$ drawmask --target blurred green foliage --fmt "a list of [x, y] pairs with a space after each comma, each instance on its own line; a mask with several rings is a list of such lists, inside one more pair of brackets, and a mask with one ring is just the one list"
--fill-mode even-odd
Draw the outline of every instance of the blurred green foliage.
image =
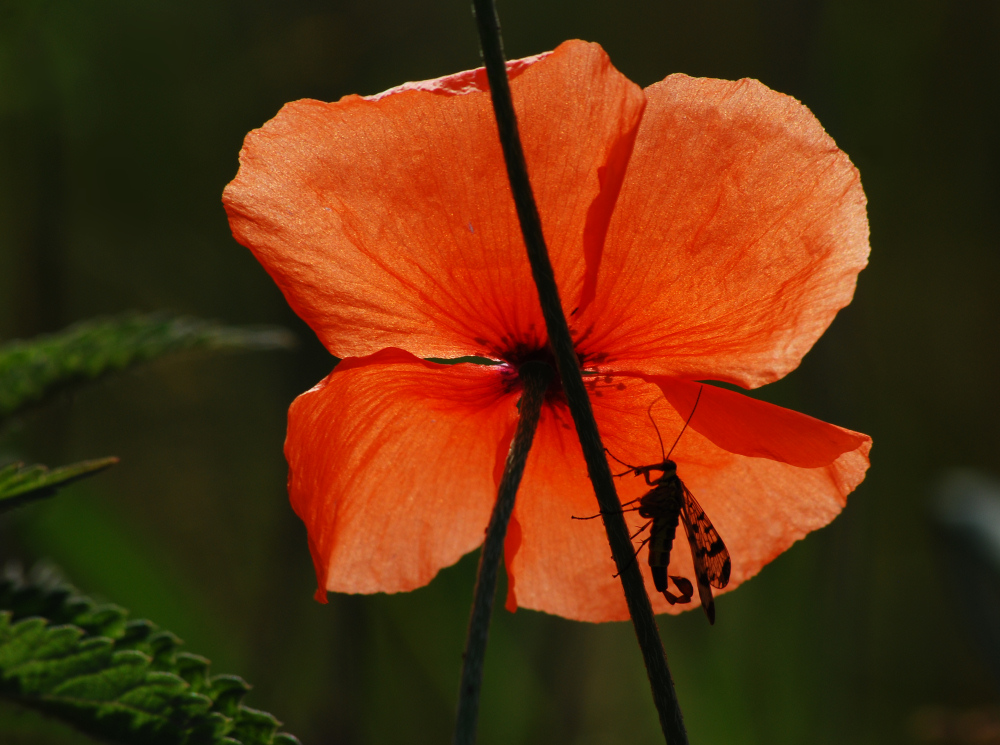
[[252, 328], [227, 326], [199, 319], [157, 313], [148, 315], [130, 314], [78, 323], [61, 332], [0, 345], [0, 419], [13, 414], [57, 390], [84, 381], [89, 381], [138, 363], [189, 349], [272, 349], [292, 346], [293, 338], [284, 330], [273, 327]]
[[[12, 565], [0, 583], [0, 696], [120, 745], [297, 745], [294, 736], [276, 732], [281, 723], [271, 714], [241, 704], [250, 687], [238, 675], [208, 675], [208, 659], [177, 650], [181, 639], [145, 620], [128, 621], [128, 612], [116, 605], [96, 605], [50, 572], [38, 571], [30, 582]], [[281, 329], [233, 327], [161, 314], [144, 316], [130, 315], [78, 324], [63, 332], [0, 346], [0, 422], [73, 383], [90, 380], [144, 361], [191, 348], [270, 348], [291, 346], [291, 336]], [[119, 462], [114, 456], [52, 469], [15, 463], [0, 468], [0, 513], [54, 493], [59, 489]], [[55, 735], [47, 720], [28, 722], [27, 737], [34, 742], [49, 735], [66, 741], [67, 735]], [[19, 716], [0, 729], [6, 739], [25, 740], [25, 719]], [[77, 526], [77, 535], [92, 541], [100, 535], [85, 532], [86, 524]]]
[[[230, 236], [218, 195], [235, 173], [241, 138], [295, 97], [334, 99], [474, 67], [478, 62], [473, 23], [466, 2], [231, 0], [8, 0], [0, 9], [0, 338], [26, 338], [124, 308], [173, 308], [182, 314], [291, 326], [307, 343], [296, 355], [165, 360], [76, 393], [74, 400], [26, 411], [0, 447], [28, 462], [69, 462], [114, 452], [123, 464], [63, 497], [0, 517], [0, 555], [53, 558], [80, 584], [170, 628], [221, 666], [257, 682], [251, 705], [281, 713], [291, 731], [314, 743], [443, 742], [450, 729], [476, 560], [469, 556], [421, 591], [399, 596], [332, 596], [326, 607], [311, 601], [314, 582], [303, 529], [287, 505], [281, 449], [289, 401], [328, 373], [332, 359], [294, 317], [264, 271]], [[951, 596], [952, 578], [941, 563], [923, 508], [928, 486], [940, 469], [958, 464], [994, 470], [1000, 454], [1000, 303], [1000, 209], [1000, 12], [987, 0], [726, 0], [707, 4], [670, 0], [500, 0], [508, 56], [534, 54], [573, 36], [600, 42], [620, 69], [643, 86], [674, 72], [732, 78], [750, 76], [806, 102], [860, 169], [870, 203], [873, 254], [855, 298], [792, 376], [759, 392], [762, 397], [874, 436], [873, 470], [839, 519], [774, 561], [756, 579], [720, 599], [713, 629], [697, 613], [662, 619], [661, 628], [693, 743], [748, 745], [920, 742], [923, 712], [995, 706], [998, 692]], [[535, 613], [498, 611], [487, 659], [481, 743], [655, 743], [658, 730], [631, 630], [626, 624], [582, 625]], [[0, 708], [0, 740], [21, 745], [29, 725]], [[61, 731], [32, 737], [31, 745], [69, 743]]]
[[297, 745], [295, 737], [277, 733], [280, 723], [270, 714], [243, 706], [241, 702], [250, 687], [240, 677], [229, 675], [209, 675], [209, 660], [180, 650], [180, 639], [146, 620], [129, 620], [127, 611], [115, 605], [97, 605], [47, 570], [36, 571], [26, 579], [19, 571], [9, 569], [0, 583], [0, 695], [68, 722], [109, 741], [129, 745]]
[[19, 463], [14, 463], [0, 468], [0, 512], [19, 506], [26, 502], [55, 494], [57, 490], [85, 477], [99, 472], [117, 463], [118, 458], [110, 457], [82, 462], [53, 469], [49, 469], [42, 465], [25, 466]]

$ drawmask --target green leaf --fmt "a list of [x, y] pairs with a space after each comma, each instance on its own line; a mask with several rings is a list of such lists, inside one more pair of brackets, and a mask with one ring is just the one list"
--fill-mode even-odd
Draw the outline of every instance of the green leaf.
[[27, 502], [53, 495], [60, 488], [80, 479], [102, 471], [119, 462], [116, 457], [98, 459], [85, 461], [51, 470], [42, 465], [25, 466], [21, 463], [13, 463], [0, 469], [0, 512], [20, 506]]
[[208, 659], [179, 650], [181, 640], [147, 620], [129, 620], [126, 610], [114, 605], [99, 605], [78, 593], [50, 570], [37, 569], [26, 579], [19, 569], [9, 567], [0, 581], [0, 696], [70, 724], [84, 732], [121, 745], [300, 745], [292, 735], [277, 732], [281, 723], [271, 714], [244, 706], [242, 700], [251, 687], [236, 675], [210, 675]]
[[163, 314], [127, 314], [118, 317], [96, 319], [77, 324], [57, 333], [28, 340], [17, 340], [0, 345], [0, 417], [9, 416], [59, 390], [133, 365], [172, 353], [192, 349], [266, 349], [289, 348], [295, 341], [290, 332], [276, 327], [234, 327], [197, 319]]

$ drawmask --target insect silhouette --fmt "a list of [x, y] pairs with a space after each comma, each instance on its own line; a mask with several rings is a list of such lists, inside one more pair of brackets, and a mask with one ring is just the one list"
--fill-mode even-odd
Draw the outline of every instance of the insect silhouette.
[[[663, 457], [660, 463], [642, 466], [636, 466], [623, 462], [608, 451], [608, 455], [629, 469], [613, 476], [620, 477], [630, 474], [643, 477], [651, 489], [642, 496], [623, 504], [623, 512], [636, 511], [648, 521], [632, 535], [633, 539], [650, 527], [649, 535], [640, 543], [635, 555], [648, 543], [648, 561], [656, 590], [662, 593], [671, 605], [689, 603], [693, 596], [693, 587], [689, 580], [681, 576], [667, 575], [670, 555], [679, 522], [683, 524], [690, 548], [701, 603], [710, 623], [714, 625], [715, 609], [712, 586], [722, 590], [728, 583], [731, 571], [731, 559], [723, 541], [702, 508], [677, 474], [677, 466], [670, 456], [694, 415], [701, 397], [703, 386], [699, 391], [692, 411], [669, 452], [664, 453], [662, 437], [651, 413], [652, 405], [647, 413], [656, 431]], [[673, 594], [668, 588], [668, 579], [672, 580], [679, 595]], [[601, 515], [594, 516], [574, 519], [592, 519]], [[660, 472], [659, 476], [652, 478], [653, 472]]]

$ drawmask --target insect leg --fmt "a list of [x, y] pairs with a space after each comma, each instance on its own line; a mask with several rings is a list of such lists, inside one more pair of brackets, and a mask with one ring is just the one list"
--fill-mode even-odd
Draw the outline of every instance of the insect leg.
[[654, 520], [650, 520], [646, 523], [630, 536], [630, 540], [635, 538], [647, 528]]
[[640, 508], [637, 507], [629, 509], [624, 509], [626, 507], [639, 501], [640, 501], [641, 497], [629, 501], [622, 504], [623, 509], [622, 510], [609, 513], [604, 512], [600, 512], [594, 515], [585, 517], [571, 516], [572, 519], [581, 520], [588, 520], [608, 514], [622, 514], [626, 512], [636, 511]]
[[650, 538], [646, 538], [641, 542], [627, 565], [614, 574], [612, 578], [617, 578], [620, 576], [621, 572], [628, 568], [637, 558], [638, 554], [641, 550], [650, 540]]

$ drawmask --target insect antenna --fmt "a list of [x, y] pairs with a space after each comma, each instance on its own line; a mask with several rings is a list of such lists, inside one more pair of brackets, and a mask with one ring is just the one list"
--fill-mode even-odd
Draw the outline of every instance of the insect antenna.
[[[647, 410], [647, 415], [653, 425], [656, 432], [661, 450], [662, 457], [665, 462], [669, 456], [664, 455], [664, 449], [662, 437], [657, 425], [651, 414], [652, 407], [656, 404], [656, 399], [651, 403]], [[671, 451], [672, 453], [673, 448], [672, 446]]]
[[[664, 458], [664, 461], [668, 459], [677, 445], [681, 437], [686, 430], [698, 406], [704, 386], [705, 385], [701, 383], [693, 408], [682, 429], [678, 435], [670, 450]], [[662, 439], [660, 439], [661, 451], [662, 453]], [[657, 436], [661, 436], [657, 427]], [[656, 426], [655, 421], [653, 421], [654, 429]]]

